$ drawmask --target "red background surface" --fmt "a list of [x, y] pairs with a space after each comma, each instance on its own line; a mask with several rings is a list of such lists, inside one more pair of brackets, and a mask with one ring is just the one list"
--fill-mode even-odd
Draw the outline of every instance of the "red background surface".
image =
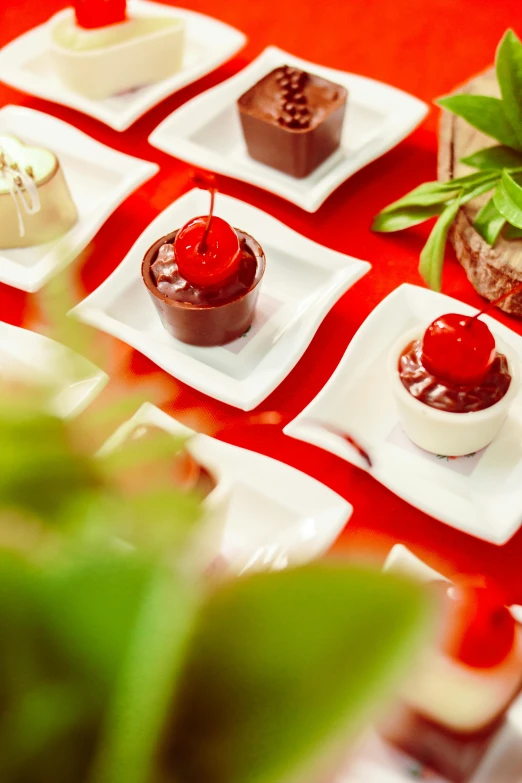
[[[220, 178], [221, 191], [258, 206], [310, 238], [335, 249], [370, 261], [374, 269], [330, 311], [302, 359], [278, 389], [252, 413], [245, 413], [207, 397], [163, 373], [145, 357], [112, 338], [96, 337], [109, 343], [111, 382], [103, 395], [141, 390], [173, 415], [224, 440], [261, 452], [286, 462], [324, 482], [354, 504], [354, 514], [334, 548], [335, 553], [349, 556], [362, 551], [382, 558], [393, 542], [402, 541], [444, 573], [479, 573], [495, 577], [507, 588], [507, 600], [522, 602], [522, 530], [504, 547], [495, 547], [458, 532], [412, 508], [365, 473], [320, 450], [282, 435], [282, 427], [316, 395], [332, 374], [355, 331], [380, 300], [402, 282], [421, 283], [417, 273], [418, 256], [429, 227], [425, 226], [397, 235], [374, 235], [369, 228], [373, 214], [419, 182], [436, 177], [436, 162], [438, 109], [433, 108], [422, 127], [395, 149], [350, 179], [313, 216], [273, 195], [230, 179]], [[235, 74], [271, 43], [324, 66], [352, 71], [396, 85], [429, 103], [493, 62], [495, 48], [503, 32], [520, 18], [520, 0], [431, 0], [425, 3], [417, 0], [321, 0], [246, 2], [242, 0], [186, 0], [184, 6], [216, 17], [244, 31], [250, 39], [246, 48], [228, 64], [164, 101], [123, 134], [77, 112], [20, 93], [0, 84], [0, 104], [21, 104], [55, 115], [118, 150], [157, 162], [162, 170], [117, 209], [76, 263], [79, 298], [96, 288], [114, 269], [149, 222], [174, 199], [190, 188], [190, 167], [150, 147], [146, 137], [172, 111], [198, 93]], [[0, 45], [4, 44], [65, 6], [63, 0], [3, 0], [0, 5]], [[40, 329], [39, 309], [34, 297], [0, 284], [0, 320]], [[451, 253], [447, 256], [443, 292], [476, 306], [482, 303]], [[498, 318], [522, 334], [522, 323], [499, 314]]]

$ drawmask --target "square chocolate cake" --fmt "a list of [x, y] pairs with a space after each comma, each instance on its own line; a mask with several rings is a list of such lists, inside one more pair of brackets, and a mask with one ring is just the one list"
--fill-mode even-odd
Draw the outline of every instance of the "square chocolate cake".
[[243, 131], [249, 155], [256, 160], [297, 178], [304, 178], [313, 171], [339, 147], [348, 92], [344, 87], [294, 67], [282, 66], [270, 72], [239, 98], [238, 105]]

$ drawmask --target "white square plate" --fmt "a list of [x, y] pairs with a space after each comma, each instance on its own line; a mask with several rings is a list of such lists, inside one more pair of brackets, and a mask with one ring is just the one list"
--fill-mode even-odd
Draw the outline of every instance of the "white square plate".
[[[154, 130], [149, 139], [152, 145], [189, 163], [251, 183], [280, 196], [313, 213], [337, 187], [357, 171], [395, 146], [419, 124], [427, 113], [426, 104], [394, 87], [357, 75], [327, 68], [298, 58], [272, 45], [242, 71], [226, 81], [187, 102], [168, 117]], [[297, 179], [251, 159], [247, 154], [236, 104], [239, 97], [270, 71], [285, 64], [302, 68], [346, 87], [349, 91], [341, 148], [305, 179]]]
[[72, 126], [47, 114], [27, 108], [9, 105], [0, 109], [0, 134], [13, 135], [29, 146], [46, 147], [55, 153], [62, 167], [79, 215], [78, 222], [64, 235], [55, 241], [26, 248], [0, 249], [0, 281], [28, 292], [36, 292], [54, 275], [77, 257], [116, 208], [120, 206], [131, 193], [160, 170], [157, 165], [116, 151], [98, 142]]
[[224, 489], [229, 498], [222, 536], [214, 556], [224, 559], [228, 569], [235, 573], [261, 569], [277, 569], [306, 562], [321, 555], [331, 546], [351, 516], [353, 510], [350, 504], [334, 492], [316, 480], [288, 465], [258, 453], [225, 443], [204, 434], [196, 433], [150, 403], [146, 403], [110, 437], [100, 452], [109, 454], [133, 434], [139, 435], [140, 427], [155, 426], [174, 435], [191, 438], [188, 447], [194, 458], [215, 476], [218, 484], [214, 492]]
[[[405, 284], [396, 289], [377, 306], [354, 336], [334, 374], [318, 395], [284, 430], [287, 434], [323, 448], [366, 470], [368, 466], [345, 440], [321, 427], [321, 422], [340, 429], [356, 438], [370, 454], [374, 465], [369, 472], [379, 481], [408, 502], [450, 526], [497, 545], [503, 544], [513, 536], [522, 522], [522, 391], [515, 399], [503, 427], [493, 442], [478, 455], [450, 460], [430, 454], [414, 446], [403, 433], [398, 423], [398, 416], [386, 369], [387, 356], [391, 346], [401, 334], [417, 325], [426, 326], [439, 315], [449, 312], [472, 314], [478, 311], [459, 301], [423, 288]], [[522, 338], [496, 320], [486, 316], [485, 320], [491, 330], [516, 351], [522, 360]]]
[[101, 391], [109, 380], [108, 376], [89, 361], [65, 346], [35, 332], [0, 322], [0, 379], [18, 380], [29, 383], [42, 383], [52, 389], [51, 411], [64, 419], [79, 414]]
[[[246, 36], [234, 28], [210, 17], [188, 10], [143, 0], [128, 0], [129, 15], [135, 14], [183, 18], [186, 25], [186, 49], [182, 70], [169, 78], [127, 93], [102, 100], [93, 100], [83, 96], [66, 87], [54, 70], [50, 52], [50, 25], [46, 23], [31, 30], [11, 42], [0, 51], [0, 80], [22, 91], [75, 109], [101, 121], [118, 131], [124, 131], [151, 108], [170, 95], [214, 70], [233, 56], [245, 45]], [[70, 15], [70, 9], [65, 9], [59, 16]]]
[[216, 214], [255, 237], [264, 249], [267, 261], [254, 323], [248, 334], [225, 346], [206, 348], [187, 345], [176, 340], [164, 330], [141, 276], [141, 264], [146, 250], [160, 237], [180, 226], [196, 215], [208, 213], [208, 193], [194, 189], [166, 208], [147, 228], [112, 275], [95, 291], [70, 312], [79, 319], [116, 337], [140, 351], [166, 371], [202, 392], [244, 410], [251, 410], [270, 394], [292, 369], [305, 351], [323, 318], [339, 298], [371, 268], [369, 264], [323, 247], [305, 238], [260, 210], [230, 197], [218, 194], [216, 201]]

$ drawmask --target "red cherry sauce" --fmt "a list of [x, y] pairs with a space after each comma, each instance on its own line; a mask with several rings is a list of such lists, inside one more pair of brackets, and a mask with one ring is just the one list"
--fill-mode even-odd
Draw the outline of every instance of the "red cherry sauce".
[[182, 277], [179, 271], [174, 250], [174, 238], [171, 243], [166, 243], [160, 247], [157, 257], [151, 266], [151, 274], [159, 292], [173, 300], [197, 305], [208, 306], [222, 305], [239, 298], [251, 289], [256, 280], [259, 265], [256, 257], [248, 243], [247, 235], [236, 229], [239, 238], [241, 255], [239, 263], [234, 273], [230, 278], [215, 286], [199, 286], [191, 283]]
[[475, 412], [489, 408], [503, 398], [509, 389], [511, 378], [507, 359], [503, 354], [497, 353], [495, 358], [481, 383], [476, 386], [460, 386], [447, 384], [433, 376], [424, 366], [422, 362], [422, 340], [417, 340], [409, 344], [402, 353], [399, 360], [399, 372], [402, 383], [412, 396], [430, 407], [449, 412], [460, 413]]

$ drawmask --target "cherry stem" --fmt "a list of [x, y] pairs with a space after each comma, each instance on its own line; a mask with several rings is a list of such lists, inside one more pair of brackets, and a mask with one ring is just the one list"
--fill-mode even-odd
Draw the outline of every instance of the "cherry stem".
[[204, 233], [198, 247], [198, 252], [203, 254], [206, 250], [207, 246], [207, 238], [213, 214], [214, 205], [216, 189], [214, 188], [210, 190], [211, 199], [210, 202], [210, 208], [208, 217]]
[[501, 302], [506, 299], [510, 296], [515, 294], [522, 290], [522, 283], [520, 283], [512, 288], [502, 295], [493, 301], [488, 303], [488, 305], [469, 319], [466, 326], [469, 326], [473, 321], [486, 313]]

